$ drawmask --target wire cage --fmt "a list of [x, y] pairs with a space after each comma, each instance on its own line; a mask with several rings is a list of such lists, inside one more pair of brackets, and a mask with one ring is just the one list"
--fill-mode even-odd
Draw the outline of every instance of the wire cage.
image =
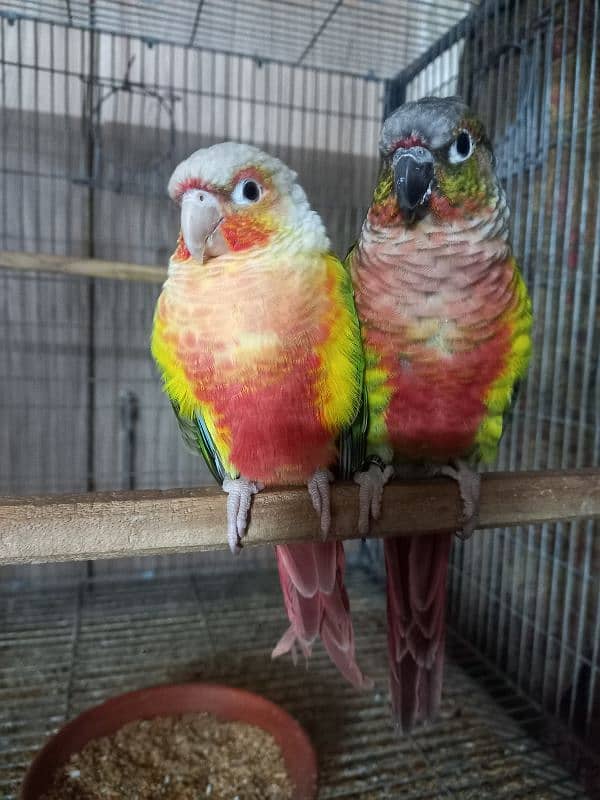
[[[228, 138], [257, 144], [291, 165], [326, 224], [335, 250], [343, 255], [359, 231], [379, 167], [376, 142], [383, 116], [405, 100], [458, 93], [482, 115], [491, 136], [512, 212], [512, 239], [532, 295], [535, 315], [534, 358], [501, 447], [498, 467], [510, 470], [598, 467], [600, 459], [600, 197], [596, 165], [600, 156], [600, 8], [597, 0], [493, 0], [484, 3], [345, 0], [156, 3], [113, 0], [8, 0], [0, 11], [0, 194], [0, 325], [0, 494], [11, 495], [195, 486], [212, 482], [200, 459], [186, 451], [147, 352], [152, 313], [178, 225], [164, 189], [174, 164], [199, 147]], [[34, 749], [65, 719], [110, 694], [157, 681], [209, 677], [255, 688], [293, 710], [320, 746], [322, 798], [529, 797], [600, 797], [600, 540], [597, 521], [583, 521], [487, 531], [453, 547], [449, 587], [449, 662], [441, 721], [407, 740], [397, 739], [387, 724], [382, 558], [377, 542], [351, 549], [350, 585], [358, 644], [378, 689], [359, 698], [341, 685], [320, 650], [307, 672], [267, 660], [284, 622], [269, 552], [246, 553], [241, 564], [220, 556], [192, 555], [62, 565], [0, 567], [0, 796], [12, 798]]]

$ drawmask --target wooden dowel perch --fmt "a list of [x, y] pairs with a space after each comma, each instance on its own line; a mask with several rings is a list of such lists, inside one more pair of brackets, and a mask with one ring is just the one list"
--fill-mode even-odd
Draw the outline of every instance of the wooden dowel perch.
[[166, 268], [125, 262], [109, 261], [93, 258], [78, 258], [48, 254], [11, 251], [0, 251], [0, 268], [28, 272], [45, 272], [70, 276], [90, 277], [161, 284], [165, 281], [167, 274]]
[[[29, 563], [147, 555], [227, 548], [226, 533], [226, 496], [218, 487], [189, 490], [119, 492], [0, 499], [0, 564]], [[600, 469], [568, 472], [492, 473], [482, 475], [480, 528], [509, 526], [600, 517]], [[448, 479], [430, 480], [390, 483], [386, 488], [381, 519], [372, 526], [372, 537], [457, 530], [460, 509], [457, 485]], [[251, 520], [245, 544], [251, 546], [318, 539], [317, 519], [304, 486], [263, 491], [254, 497]], [[333, 521], [331, 535], [340, 538], [357, 538], [358, 486], [340, 483], [332, 489]]]

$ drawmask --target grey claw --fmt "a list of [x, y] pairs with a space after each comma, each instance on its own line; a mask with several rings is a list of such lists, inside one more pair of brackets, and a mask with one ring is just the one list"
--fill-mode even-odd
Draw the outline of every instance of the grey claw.
[[354, 482], [360, 486], [358, 531], [361, 536], [368, 536], [371, 516], [375, 520], [380, 518], [384, 486], [393, 475], [394, 469], [390, 464], [384, 468], [372, 463], [367, 471], [358, 471], [354, 476]]
[[331, 523], [330, 484], [334, 479], [333, 474], [328, 470], [317, 470], [307, 484], [310, 497], [314, 508], [320, 520], [320, 527], [322, 538], [326, 539], [330, 529]]
[[479, 503], [481, 476], [465, 462], [460, 460], [452, 464], [440, 467], [439, 472], [457, 481], [462, 504], [462, 528], [455, 534], [462, 540], [468, 540], [478, 526], [479, 516]]
[[242, 547], [242, 539], [246, 534], [248, 519], [252, 496], [264, 488], [262, 483], [250, 481], [244, 478], [231, 479], [227, 477], [223, 482], [223, 490], [228, 493], [227, 506], [227, 538], [232, 554], [238, 555]]

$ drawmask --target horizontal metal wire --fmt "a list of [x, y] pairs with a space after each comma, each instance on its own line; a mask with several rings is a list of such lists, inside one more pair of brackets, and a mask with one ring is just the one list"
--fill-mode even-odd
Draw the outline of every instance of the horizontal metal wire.
[[364, 0], [347, 4], [339, 0], [313, 0], [309, 3], [252, 1], [241, 4], [215, 0], [154, 4], [121, 0], [97, 0], [93, 3], [68, 0], [6, 0], [2, 13], [10, 19], [27, 18], [105, 32], [116, 32], [142, 38], [151, 43], [168, 42], [176, 45], [250, 56], [263, 62], [279, 62], [381, 78], [390, 77], [413, 60], [477, 4], [475, 0], [454, 0], [447, 2], [404, 0], [400, 2]]

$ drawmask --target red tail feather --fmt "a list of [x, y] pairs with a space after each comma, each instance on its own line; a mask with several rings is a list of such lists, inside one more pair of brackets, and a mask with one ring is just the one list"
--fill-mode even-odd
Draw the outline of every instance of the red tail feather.
[[272, 652], [273, 659], [291, 650], [295, 661], [296, 644], [307, 658], [310, 654], [315, 640], [320, 637], [330, 657], [345, 678], [357, 688], [370, 688], [373, 682], [363, 675], [355, 660], [354, 636], [348, 597], [343, 581], [345, 562], [343, 546], [341, 542], [332, 541], [323, 543], [306, 543], [276, 546], [276, 551], [281, 585], [290, 627], [284, 634]]
[[390, 663], [390, 688], [394, 718], [402, 732], [409, 732], [417, 723], [430, 720], [438, 714], [441, 698], [445, 636], [446, 582], [452, 534], [438, 534], [429, 536], [397, 537], [384, 540], [387, 578], [388, 646]]

